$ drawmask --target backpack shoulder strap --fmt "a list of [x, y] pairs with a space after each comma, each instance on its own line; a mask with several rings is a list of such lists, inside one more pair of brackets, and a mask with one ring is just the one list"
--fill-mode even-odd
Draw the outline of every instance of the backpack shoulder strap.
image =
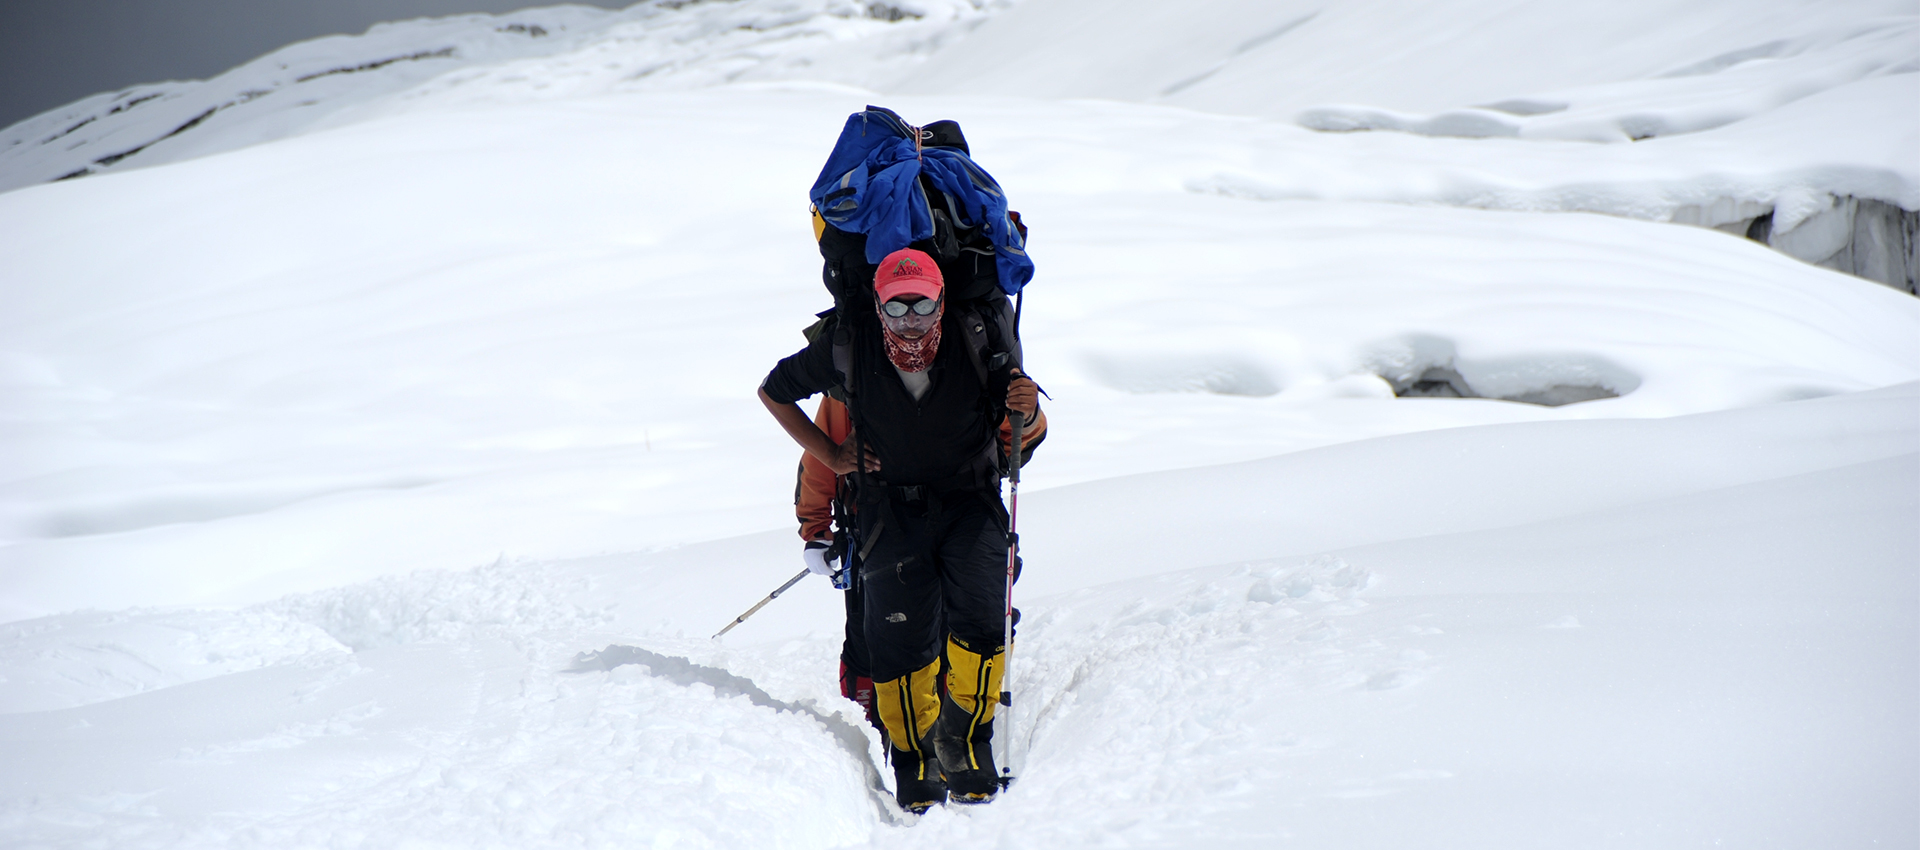
[[842, 383], [829, 390], [829, 395], [846, 404], [853, 384], [852, 349], [851, 331], [841, 323], [836, 322], [830, 341], [833, 367], [841, 375]]
[[1013, 368], [1021, 367], [1022, 355], [1008, 304], [1003, 301], [998, 303], [970, 304], [962, 308], [960, 315], [968, 352], [977, 374], [984, 384], [992, 373], [1004, 373]]
[[803, 335], [811, 345], [823, 334], [828, 334], [833, 368], [840, 374], [842, 383], [828, 389], [827, 394], [840, 403], [847, 404], [848, 386], [852, 381], [851, 333], [839, 319], [837, 309], [830, 309], [817, 314], [817, 321], [804, 330]]
[[1005, 402], [1013, 368], [1019, 365], [1019, 348], [1011, 333], [1010, 320], [991, 304], [970, 304], [962, 309], [959, 317], [969, 359], [985, 391], [985, 403], [994, 422], [998, 422], [1005, 416]]

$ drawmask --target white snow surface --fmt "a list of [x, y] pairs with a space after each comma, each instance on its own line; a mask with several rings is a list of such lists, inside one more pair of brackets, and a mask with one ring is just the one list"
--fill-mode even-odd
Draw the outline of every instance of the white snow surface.
[[[1920, 845], [1920, 300], [1702, 227], [1773, 210], [1783, 232], [1842, 195], [1920, 206], [1914, 7], [1909, 3], [1342, 3], [740, 0], [414, 21], [290, 47], [215, 79], [102, 96], [6, 130], [17, 142], [96, 114], [68, 138], [105, 151], [145, 143], [213, 107], [205, 121], [85, 178], [36, 186], [76, 160], [45, 146], [1, 148], [0, 277], [0, 845], [117, 847], [1848, 847]], [[989, 807], [907, 818], [891, 805], [877, 738], [835, 688], [839, 595], [810, 578], [718, 642], [707, 637], [800, 568], [789, 506], [796, 450], [754, 401], [753, 386], [825, 305], [803, 197], [845, 115], [872, 101], [920, 122], [953, 117], [1027, 219], [1038, 268], [1021, 327], [1053, 428], [1022, 484], [1023, 623], [1013, 662], [1012, 791]], [[1597, 387], [1618, 396], [1553, 408], [1489, 399], [1394, 398], [1391, 387], [1445, 366], [1489, 397]], [[1400, 132], [1322, 133], [1295, 122], [1349, 120]]]

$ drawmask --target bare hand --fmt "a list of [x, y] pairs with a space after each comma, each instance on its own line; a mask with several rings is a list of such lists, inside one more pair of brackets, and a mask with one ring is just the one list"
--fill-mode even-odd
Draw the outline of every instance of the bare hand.
[[880, 461], [874, 453], [863, 446], [857, 436], [857, 432], [850, 432], [847, 438], [837, 446], [831, 458], [826, 460], [827, 466], [838, 475], [844, 475], [854, 471], [857, 459], [864, 459], [864, 472], [877, 472], [880, 468]]
[[1006, 408], [1021, 413], [1026, 423], [1032, 423], [1039, 409], [1037, 387], [1031, 380], [1016, 372], [1010, 381], [1006, 402]]

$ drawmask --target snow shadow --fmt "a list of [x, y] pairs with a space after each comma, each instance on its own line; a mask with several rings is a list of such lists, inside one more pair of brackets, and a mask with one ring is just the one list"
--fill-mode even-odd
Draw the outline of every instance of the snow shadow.
[[712, 687], [717, 698], [745, 697], [756, 706], [810, 717], [821, 724], [848, 753], [864, 767], [869, 785], [883, 816], [893, 817], [891, 798], [870, 755], [872, 741], [864, 730], [836, 714], [823, 711], [809, 703], [788, 701], [775, 698], [751, 680], [721, 668], [697, 664], [684, 657], [669, 656], [633, 646], [610, 645], [603, 650], [580, 652], [563, 672], [578, 673], [609, 671], [625, 665], [641, 665], [654, 677], [685, 687], [702, 684]]
[[1600, 356], [1586, 353], [1548, 353], [1484, 359], [1458, 358], [1454, 342], [1437, 336], [1412, 335], [1378, 347], [1369, 359], [1369, 369], [1390, 383], [1397, 397], [1482, 398], [1551, 406], [1618, 397], [1639, 388], [1640, 376]]
[[1260, 364], [1243, 356], [1224, 352], [1202, 353], [1178, 353], [1163, 352], [1150, 355], [1121, 356], [1087, 355], [1083, 362], [1098, 382], [1111, 388], [1130, 393], [1161, 393], [1200, 392], [1224, 395], [1262, 397], [1279, 393], [1282, 389], [1278, 380]]
[[119, 533], [167, 525], [210, 522], [264, 513], [306, 501], [348, 493], [413, 489], [440, 483], [436, 478], [396, 478], [383, 480], [341, 481], [308, 485], [297, 482], [282, 487], [204, 487], [182, 488], [149, 496], [54, 507], [27, 522], [18, 532], [32, 537], [53, 539]]

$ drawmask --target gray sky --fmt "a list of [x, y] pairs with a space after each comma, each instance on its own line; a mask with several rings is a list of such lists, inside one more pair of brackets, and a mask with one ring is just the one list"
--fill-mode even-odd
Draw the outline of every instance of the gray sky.
[[[95, 93], [118, 90], [138, 83], [209, 77], [287, 44], [324, 35], [362, 32], [376, 22], [473, 12], [499, 13], [539, 5], [552, 5], [555, 0], [0, 0], [0, 127]], [[589, 5], [621, 9], [636, 0], [572, 0]]]

